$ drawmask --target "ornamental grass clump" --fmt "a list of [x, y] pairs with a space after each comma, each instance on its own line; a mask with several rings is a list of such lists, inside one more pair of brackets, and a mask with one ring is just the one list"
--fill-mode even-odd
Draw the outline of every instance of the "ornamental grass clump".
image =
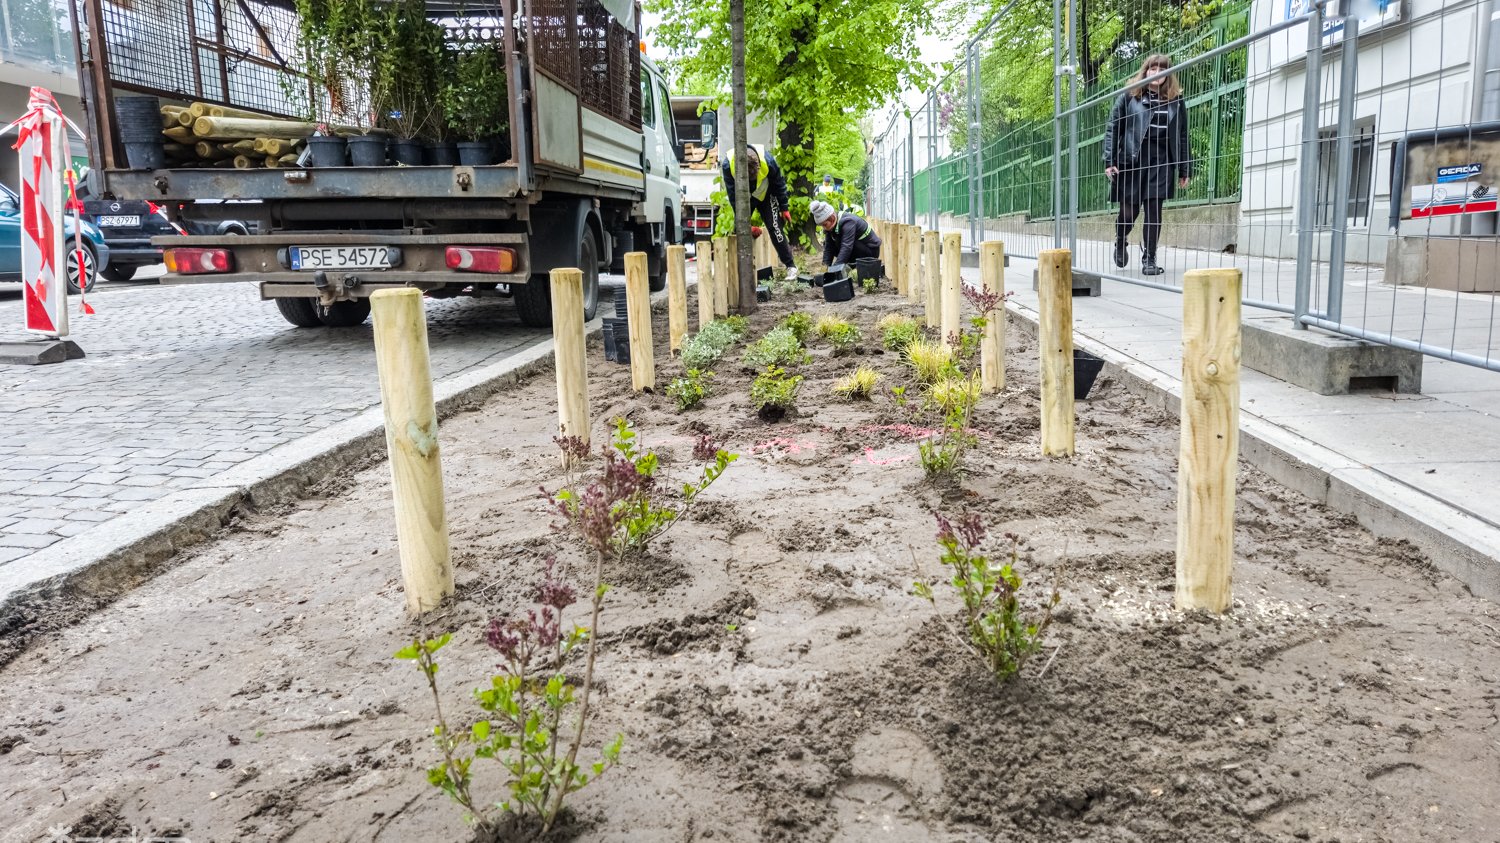
[[954, 361], [954, 349], [947, 344], [919, 339], [908, 345], [905, 352], [906, 361], [912, 368], [919, 382], [925, 384], [935, 383], [952, 369]]
[[825, 315], [818, 320], [815, 329], [818, 336], [829, 343], [833, 348], [834, 356], [840, 356], [851, 351], [858, 345], [862, 338], [860, 330], [848, 321], [833, 315]]
[[881, 379], [881, 375], [872, 368], [865, 366], [860, 366], [852, 373], [836, 380], [832, 388], [833, 394], [842, 399], [850, 401], [860, 399], [868, 400]]
[[[1059, 580], [1054, 580], [1052, 592], [1039, 618], [1025, 617], [1018, 600], [1023, 581], [1017, 571], [1019, 538], [1008, 532], [1004, 537], [1008, 544], [1001, 559], [997, 560], [982, 552], [988, 532], [977, 514], [967, 513], [954, 522], [937, 513], [937, 540], [942, 550], [940, 563], [952, 570], [951, 582], [963, 603], [964, 630], [960, 633], [944, 620], [944, 624], [960, 643], [978, 658], [999, 682], [1004, 682], [1015, 676], [1027, 660], [1041, 649], [1044, 632], [1051, 622], [1053, 610], [1061, 601]], [[913, 589], [916, 595], [936, 605], [932, 585], [919, 578]]]

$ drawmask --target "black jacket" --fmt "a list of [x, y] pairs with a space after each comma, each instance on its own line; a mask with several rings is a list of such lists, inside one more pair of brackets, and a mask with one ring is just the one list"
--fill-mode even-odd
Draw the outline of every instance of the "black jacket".
[[[1126, 92], [1115, 103], [1107, 123], [1103, 146], [1103, 165], [1127, 169], [1137, 164], [1151, 119], [1151, 112], [1141, 99]], [[1187, 111], [1184, 100], [1180, 97], [1169, 102], [1170, 162], [1178, 177], [1189, 178], [1193, 175], [1188, 136]]]
[[[776, 197], [779, 209], [784, 210], [789, 208], [786, 180], [775, 159], [768, 149], [762, 152], [768, 170], [769, 196]], [[735, 181], [730, 168], [730, 156], [725, 156], [721, 161], [721, 176], [727, 193], [729, 206], [733, 209], [736, 200]], [[754, 195], [757, 184], [758, 167], [749, 174], [749, 183], [752, 195], [752, 206], [754, 203]]]
[[826, 232], [823, 258], [824, 264], [830, 267], [848, 263], [854, 254], [857, 245], [861, 247], [859, 257], [878, 256], [882, 241], [865, 220], [848, 211], [841, 212], [833, 230]]

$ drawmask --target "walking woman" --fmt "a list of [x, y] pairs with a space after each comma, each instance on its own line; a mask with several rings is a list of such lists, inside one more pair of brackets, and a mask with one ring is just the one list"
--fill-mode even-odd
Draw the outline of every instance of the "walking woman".
[[1115, 265], [1123, 268], [1130, 262], [1127, 239], [1138, 216], [1144, 215], [1143, 230], [1142, 275], [1161, 275], [1164, 271], [1157, 263], [1157, 248], [1161, 231], [1163, 202], [1173, 197], [1177, 188], [1187, 189], [1192, 173], [1188, 138], [1187, 109], [1176, 74], [1167, 74], [1144, 84], [1141, 79], [1171, 70], [1171, 57], [1154, 54], [1147, 57], [1129, 87], [1113, 107], [1105, 132], [1103, 155], [1106, 175], [1111, 179], [1110, 201], [1119, 203], [1114, 254]]

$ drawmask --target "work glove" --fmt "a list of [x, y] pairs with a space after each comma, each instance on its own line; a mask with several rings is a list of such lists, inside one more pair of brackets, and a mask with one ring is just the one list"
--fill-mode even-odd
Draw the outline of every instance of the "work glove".
[[752, 238], [759, 238], [762, 233], [761, 227], [757, 226], [752, 226], [751, 228]]
[[785, 223], [790, 224], [792, 219], [789, 210], [784, 210], [780, 213]]

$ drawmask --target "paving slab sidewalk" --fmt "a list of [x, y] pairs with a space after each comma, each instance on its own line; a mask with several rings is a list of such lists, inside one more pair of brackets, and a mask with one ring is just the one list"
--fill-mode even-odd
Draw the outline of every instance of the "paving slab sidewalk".
[[[1476, 594], [1500, 601], [1500, 497], [1492, 493], [1500, 477], [1500, 373], [1429, 358], [1424, 361], [1423, 395], [1368, 393], [1324, 397], [1252, 370], [1243, 370], [1241, 386], [1242, 455], [1283, 482], [1335, 508], [1352, 514], [1376, 534], [1408, 539], [1428, 553], [1434, 564], [1463, 580]], [[1181, 295], [1105, 280], [1102, 298], [1073, 298], [1075, 339], [1080, 346], [1103, 357], [1126, 386], [1153, 399], [1161, 408], [1176, 414], [1181, 384]], [[1015, 257], [1006, 273], [1012, 313], [1034, 325], [1038, 300], [1031, 287], [1035, 262]], [[1289, 319], [1286, 315], [1246, 307], [1243, 319]], [[978, 283], [978, 269], [964, 269], [967, 282]]]

